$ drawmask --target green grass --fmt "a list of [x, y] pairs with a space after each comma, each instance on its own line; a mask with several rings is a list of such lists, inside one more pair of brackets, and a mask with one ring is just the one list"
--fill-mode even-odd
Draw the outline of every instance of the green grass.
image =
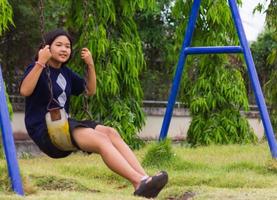
[[[159, 170], [167, 170], [169, 174], [169, 182], [165, 189], [162, 191], [157, 199], [177, 199], [181, 200], [183, 195], [187, 192], [191, 192], [196, 195], [192, 198], [197, 200], [208, 199], [226, 199], [235, 200], [239, 199], [244, 200], [251, 199], [277, 199], [277, 161], [272, 160], [270, 154], [267, 144], [263, 144], [251, 145], [208, 146], [208, 147], [189, 148], [181, 145], [175, 145], [171, 148], [168, 148], [168, 144], [163, 144], [167, 150], [163, 152], [157, 144], [148, 144], [145, 148], [135, 152], [139, 158], [145, 165], [147, 170], [151, 175]], [[94, 154], [91, 155], [75, 154], [64, 159], [56, 160], [45, 157], [35, 158], [27, 157], [19, 160], [21, 171], [24, 181], [24, 185], [27, 195], [23, 198], [13, 194], [8, 188], [5, 173], [1, 173], [5, 170], [5, 162], [0, 159], [0, 200], [19, 199], [43, 199], [47, 200], [62, 199], [72, 200], [79, 199], [120, 199], [124, 200], [141, 199], [133, 196], [133, 188], [127, 181], [110, 171], [105, 165], [99, 156]], [[155, 158], [155, 163], [151, 165], [151, 156]], [[158, 165], [154, 164], [160, 160], [162, 164]], [[155, 149], [159, 152], [154, 154]]]

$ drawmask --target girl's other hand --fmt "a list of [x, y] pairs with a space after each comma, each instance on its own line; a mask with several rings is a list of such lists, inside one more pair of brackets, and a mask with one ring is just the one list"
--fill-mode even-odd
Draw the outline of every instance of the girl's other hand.
[[82, 48], [81, 53], [81, 57], [88, 66], [94, 66], [94, 65], [93, 59], [91, 53], [88, 48]]
[[51, 58], [52, 54], [51, 54], [49, 45], [46, 45], [45, 47], [39, 50], [38, 57], [38, 62], [40, 62], [40, 63], [45, 65], [50, 58]]

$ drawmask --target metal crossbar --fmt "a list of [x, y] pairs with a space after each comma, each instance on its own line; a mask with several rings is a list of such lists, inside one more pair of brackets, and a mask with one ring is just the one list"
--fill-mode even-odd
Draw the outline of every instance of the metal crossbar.
[[186, 47], [184, 53], [189, 55], [198, 54], [214, 54], [231, 53], [242, 53], [243, 51], [243, 49], [239, 46], [230, 46], [218, 47], [214, 46], [212, 47]]

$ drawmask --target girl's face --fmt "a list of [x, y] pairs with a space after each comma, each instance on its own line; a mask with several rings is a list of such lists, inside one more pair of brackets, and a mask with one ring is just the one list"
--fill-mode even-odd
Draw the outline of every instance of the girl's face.
[[60, 65], [68, 60], [71, 54], [71, 45], [70, 41], [66, 36], [62, 35], [60, 36], [58, 36], [52, 43], [50, 47], [51, 55], [52, 53], [51, 61], [55, 63]]

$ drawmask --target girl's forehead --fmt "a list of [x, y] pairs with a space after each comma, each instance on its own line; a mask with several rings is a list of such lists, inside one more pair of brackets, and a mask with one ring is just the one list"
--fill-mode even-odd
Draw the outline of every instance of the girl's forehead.
[[67, 36], [62, 35], [57, 37], [56, 37], [54, 41], [53, 42], [69, 43], [70, 45], [70, 41]]

